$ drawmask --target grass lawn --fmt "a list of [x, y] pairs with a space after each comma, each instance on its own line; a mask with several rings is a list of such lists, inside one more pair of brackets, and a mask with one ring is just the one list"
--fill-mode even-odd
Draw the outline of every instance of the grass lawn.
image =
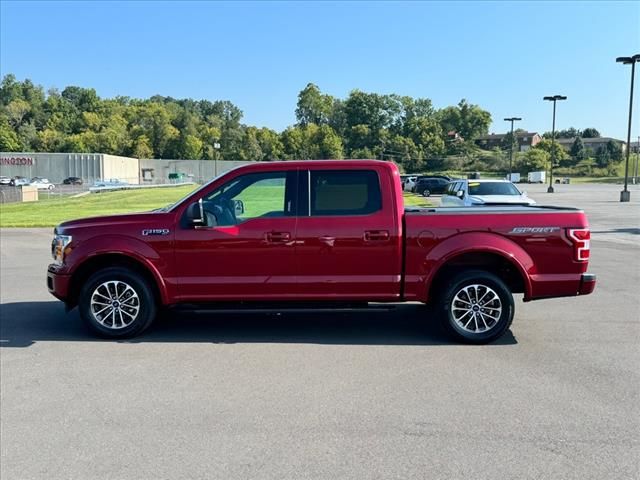
[[[62, 197], [41, 200], [37, 202], [6, 204], [0, 205], [0, 227], [52, 227], [64, 221], [87, 217], [114, 214], [146, 211], [165, 206], [182, 198], [197, 187], [192, 185], [175, 187], [97, 193], [92, 193], [78, 198]], [[279, 209], [279, 202], [275, 203], [271, 201], [272, 195], [267, 195], [267, 190], [277, 190], [277, 188], [266, 186], [256, 189], [255, 195], [251, 195], [248, 188], [246, 196], [242, 195], [238, 197], [244, 201], [245, 207], [245, 216], [255, 216], [267, 211]], [[432, 207], [436, 204], [423, 196], [405, 192], [404, 196], [405, 206]]]
[[415, 194], [416, 193], [403, 192], [405, 206], [422, 207], [434, 207], [438, 204], [437, 200], [427, 198], [421, 195]]

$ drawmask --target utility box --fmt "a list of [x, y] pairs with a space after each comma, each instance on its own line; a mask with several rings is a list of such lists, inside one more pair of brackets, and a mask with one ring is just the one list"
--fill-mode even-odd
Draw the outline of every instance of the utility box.
[[179, 183], [184, 182], [185, 174], [186, 173], [169, 173], [168, 176], [170, 183]]
[[26, 186], [19, 187], [21, 188], [22, 198], [22, 202], [31, 202], [38, 201], [38, 191], [37, 187], [25, 185]]

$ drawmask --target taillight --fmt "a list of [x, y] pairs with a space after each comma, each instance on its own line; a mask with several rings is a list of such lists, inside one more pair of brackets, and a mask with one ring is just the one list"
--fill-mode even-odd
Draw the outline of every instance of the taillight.
[[568, 235], [572, 242], [574, 247], [574, 254], [575, 260], [580, 261], [588, 261], [590, 254], [590, 229], [568, 229]]

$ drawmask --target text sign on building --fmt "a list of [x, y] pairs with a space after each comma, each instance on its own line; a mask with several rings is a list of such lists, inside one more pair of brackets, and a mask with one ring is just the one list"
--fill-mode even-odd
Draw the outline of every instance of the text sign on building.
[[0, 157], [0, 165], [6, 165], [29, 166], [33, 166], [35, 162], [34, 158], [30, 157]]

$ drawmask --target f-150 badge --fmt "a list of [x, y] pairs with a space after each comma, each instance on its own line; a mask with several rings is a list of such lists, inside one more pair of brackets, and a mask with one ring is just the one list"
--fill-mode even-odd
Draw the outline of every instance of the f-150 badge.
[[142, 230], [142, 234], [143, 236], [162, 235], [167, 235], [171, 232], [170, 231], [169, 229], [144, 229]]

